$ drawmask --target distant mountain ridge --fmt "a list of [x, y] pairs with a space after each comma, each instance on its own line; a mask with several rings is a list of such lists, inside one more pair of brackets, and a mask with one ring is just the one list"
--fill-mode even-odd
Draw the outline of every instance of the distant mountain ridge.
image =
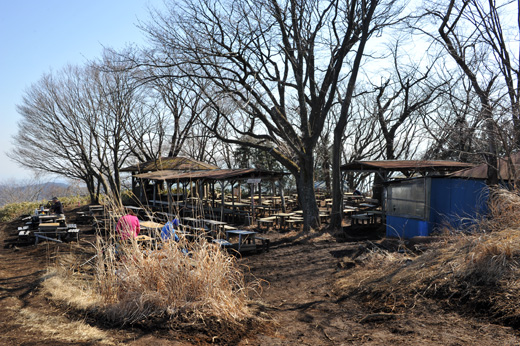
[[74, 187], [66, 183], [56, 182], [46, 182], [48, 183], [31, 184], [21, 185], [15, 183], [9, 184], [0, 184], [0, 206], [10, 203], [16, 203], [30, 201], [34, 201], [49, 200], [56, 196], [58, 197], [67, 196], [78, 192], [77, 187]]

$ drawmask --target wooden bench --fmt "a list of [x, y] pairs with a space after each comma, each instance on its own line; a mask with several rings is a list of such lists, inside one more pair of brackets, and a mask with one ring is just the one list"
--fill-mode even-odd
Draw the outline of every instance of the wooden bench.
[[77, 212], [77, 215], [76, 219], [78, 223], [84, 224], [88, 224], [92, 222], [93, 222], [94, 218], [90, 213], [91, 212]]
[[360, 224], [371, 223], [372, 218], [370, 216], [364, 215], [351, 215], [352, 223], [353, 224]]
[[[255, 244], [257, 239], [258, 240], [260, 241], [260, 248], [262, 252], [268, 252], [269, 250], [270, 244], [270, 240], [266, 238], [262, 237], [255, 237]], [[257, 249], [258, 251], [258, 247], [257, 245]]]
[[303, 219], [287, 219], [289, 220], [285, 220], [285, 225], [286, 223], [287, 227], [293, 229], [291, 228], [296, 227], [302, 224], [303, 224]]
[[269, 230], [270, 226], [273, 226], [276, 222], [276, 217], [265, 217], [267, 218], [262, 218], [257, 220], [257, 222], [260, 228], [262, 229], [262, 226], [265, 226], [266, 230]]
[[225, 239], [213, 239], [212, 242], [219, 245], [220, 246], [224, 248], [230, 247], [234, 245], [227, 240]]
[[60, 228], [60, 223], [54, 222], [56, 223], [52, 223], [50, 222], [48, 223], [40, 223], [38, 227], [38, 231], [56, 231], [59, 226]]
[[30, 230], [26, 229], [22, 230], [19, 230], [18, 236], [18, 241], [25, 242], [30, 240], [32, 236], [32, 232]]
[[67, 240], [75, 240], [77, 243], [79, 240], [79, 229], [75, 228], [71, 228], [67, 230]]
[[233, 226], [228, 225], [224, 225], [224, 231], [231, 230], [237, 230], [237, 228]]

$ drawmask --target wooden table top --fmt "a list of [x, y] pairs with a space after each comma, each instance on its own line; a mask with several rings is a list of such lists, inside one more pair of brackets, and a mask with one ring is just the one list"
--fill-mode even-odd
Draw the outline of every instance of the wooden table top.
[[165, 225], [164, 224], [158, 223], [151, 221], [140, 221], [140, 225], [141, 227], [152, 228], [159, 229], [157, 228], [161, 228]]
[[136, 238], [136, 240], [140, 242], [145, 241], [150, 241], [154, 239], [146, 235], [138, 235]]

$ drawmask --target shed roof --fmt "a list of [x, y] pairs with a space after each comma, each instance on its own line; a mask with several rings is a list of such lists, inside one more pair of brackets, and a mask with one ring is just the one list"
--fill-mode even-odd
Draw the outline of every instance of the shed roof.
[[[500, 180], [512, 180], [520, 178], [520, 153], [518, 153], [510, 156], [511, 160], [513, 164], [511, 167], [508, 158], [498, 158], [498, 174]], [[452, 174], [449, 176], [455, 177], [459, 177], [477, 179], [487, 179], [487, 164], [483, 163], [472, 168], [459, 171]]]
[[196, 160], [188, 157], [176, 156], [178, 157], [162, 157], [155, 160], [149, 161], [126, 167], [120, 170], [123, 172], [139, 172], [160, 171], [164, 170], [181, 171], [189, 171], [212, 170], [218, 169], [218, 167], [214, 165]]
[[185, 181], [196, 180], [236, 180], [257, 178], [258, 179], [278, 179], [288, 174], [283, 172], [263, 170], [251, 168], [247, 168], [243, 169], [222, 169], [201, 171], [185, 172], [181, 172], [169, 170], [158, 171], [133, 175], [137, 178], [153, 180]]
[[435, 160], [378, 160], [376, 161], [356, 161], [342, 165], [341, 168], [342, 171], [375, 171], [390, 172], [397, 171], [402, 172], [406, 175], [416, 172], [420, 173], [431, 172], [452, 172], [471, 167], [474, 164], [451, 161]]

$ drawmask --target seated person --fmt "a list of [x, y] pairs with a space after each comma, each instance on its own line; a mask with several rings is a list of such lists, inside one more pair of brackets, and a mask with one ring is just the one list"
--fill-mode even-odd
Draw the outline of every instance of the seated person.
[[135, 238], [139, 235], [140, 231], [140, 225], [139, 220], [135, 214], [134, 210], [129, 210], [128, 214], [121, 217], [118, 221], [116, 228], [117, 234], [118, 232], [122, 240], [130, 239]]
[[63, 205], [56, 196], [52, 198], [52, 203], [53, 203], [49, 210], [51, 214], [56, 214], [60, 216], [60, 217], [64, 217], [64, 210]]
[[177, 242], [179, 241], [179, 237], [178, 236], [175, 232], [175, 228], [178, 227], [179, 223], [178, 219], [174, 219], [173, 221], [168, 221], [162, 229], [161, 232], [160, 236], [163, 241], [173, 239]]

